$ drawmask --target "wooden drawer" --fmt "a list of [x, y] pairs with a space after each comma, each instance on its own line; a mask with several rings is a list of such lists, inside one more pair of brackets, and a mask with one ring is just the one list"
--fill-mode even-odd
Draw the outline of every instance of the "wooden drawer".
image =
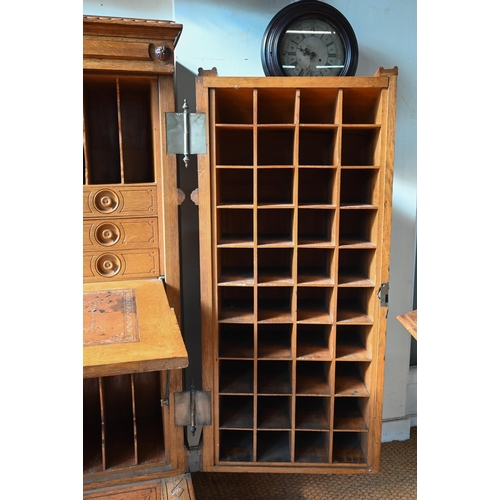
[[146, 216], [156, 215], [158, 211], [157, 204], [157, 190], [156, 183], [152, 185], [140, 185], [130, 186], [116, 185], [84, 186], [83, 191], [83, 213], [84, 217], [93, 216], [117, 217], [122, 216]]
[[156, 218], [138, 218], [136, 219], [116, 219], [112, 220], [92, 219], [84, 220], [83, 227], [83, 246], [85, 250], [104, 251], [108, 248], [119, 249], [129, 249], [151, 247], [151, 246], [158, 247], [159, 236], [158, 233], [158, 223]]
[[159, 260], [159, 250], [155, 248], [139, 250], [122, 250], [96, 253], [94, 252], [83, 252], [83, 273], [84, 281], [89, 282], [107, 280], [124, 279], [147, 278], [158, 277], [160, 273]]

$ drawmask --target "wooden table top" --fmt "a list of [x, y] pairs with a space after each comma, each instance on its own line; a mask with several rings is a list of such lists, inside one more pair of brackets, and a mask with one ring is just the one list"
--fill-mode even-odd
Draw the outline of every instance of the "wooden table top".
[[396, 317], [400, 322], [417, 341], [417, 310], [415, 310], [402, 315]]
[[137, 280], [84, 284], [83, 297], [83, 377], [94, 377], [185, 368], [188, 364], [188, 356], [174, 310], [170, 307], [162, 280]]

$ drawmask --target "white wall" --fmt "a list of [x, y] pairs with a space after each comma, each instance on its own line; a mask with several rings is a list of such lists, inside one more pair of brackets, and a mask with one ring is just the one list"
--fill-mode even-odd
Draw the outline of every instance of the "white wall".
[[[325, 0], [346, 15], [356, 34], [360, 53], [357, 75], [372, 76], [379, 67], [391, 68], [395, 65], [399, 67], [395, 157], [390, 284], [385, 379], [383, 440], [406, 439], [409, 435], [410, 420], [405, 415], [407, 377], [409, 369], [410, 336], [395, 317], [412, 309], [416, 228], [417, 117], [416, 112], [417, 91], [416, 58], [416, 0], [368, 0], [361, 2], [345, 0]], [[259, 0], [240, 2], [232, 0], [153, 0], [138, 2], [131, 0], [83, 0], [83, 14], [164, 19], [173, 20], [184, 26], [176, 51], [177, 67], [176, 75], [177, 105], [180, 112], [183, 99], [187, 98], [193, 112], [195, 107], [194, 86], [198, 68], [208, 69], [216, 67], [220, 76], [264, 76], [260, 58], [262, 34], [273, 15], [291, 2], [286, 0]], [[192, 161], [188, 170], [180, 167], [180, 186], [186, 194], [186, 200], [181, 206], [181, 234], [183, 303], [184, 309], [183, 328], [190, 359], [190, 366], [187, 370], [187, 380], [194, 379], [197, 387], [201, 387], [201, 372], [198, 273], [199, 275], [197, 208], [189, 199], [190, 193], [197, 187], [196, 164]]]

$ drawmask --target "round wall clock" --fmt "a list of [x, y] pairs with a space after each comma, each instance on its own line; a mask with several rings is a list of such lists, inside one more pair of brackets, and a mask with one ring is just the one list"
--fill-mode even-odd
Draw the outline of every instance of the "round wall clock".
[[266, 76], [354, 76], [356, 71], [358, 60], [358, 47], [355, 33], [347, 19], [335, 8], [323, 2], [316, 0], [302, 0], [286, 6], [274, 16], [267, 27], [262, 40], [261, 55], [263, 69]]

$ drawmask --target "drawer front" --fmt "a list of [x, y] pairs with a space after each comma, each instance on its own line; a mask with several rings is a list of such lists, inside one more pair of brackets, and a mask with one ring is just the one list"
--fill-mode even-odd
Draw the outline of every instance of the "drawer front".
[[107, 280], [158, 277], [160, 272], [159, 265], [159, 249], [146, 249], [142, 250], [131, 250], [102, 252], [98, 253], [92, 252], [83, 252], [83, 274], [85, 282], [89, 282]]
[[116, 219], [108, 220], [96, 219], [84, 220], [83, 225], [83, 246], [85, 250], [104, 251], [107, 249], [129, 249], [158, 247], [159, 243], [158, 226], [157, 218], [138, 218], [136, 219]]
[[95, 216], [115, 217], [132, 216], [149, 216], [158, 214], [157, 203], [157, 189], [156, 185], [144, 186], [126, 186], [116, 185], [104, 186], [84, 186], [83, 191], [83, 213], [84, 217]]

